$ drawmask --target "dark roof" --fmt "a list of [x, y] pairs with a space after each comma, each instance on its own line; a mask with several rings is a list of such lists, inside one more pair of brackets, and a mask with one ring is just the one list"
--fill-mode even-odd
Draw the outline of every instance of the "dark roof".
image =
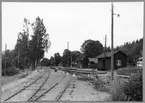
[[98, 59], [96, 58], [88, 58], [90, 62], [98, 63]]
[[[103, 52], [102, 54], [101, 54], [95, 58], [104, 58], [105, 56]], [[112, 53], [110, 52], [106, 52], [106, 57], [111, 57]], [[120, 51], [114, 51], [113, 55], [119, 52], [121, 52], [126, 55], [125, 53], [119, 50]]]

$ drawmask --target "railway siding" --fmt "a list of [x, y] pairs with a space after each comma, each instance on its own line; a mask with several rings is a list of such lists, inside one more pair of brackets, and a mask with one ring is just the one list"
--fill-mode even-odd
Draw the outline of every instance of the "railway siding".
[[[2, 100], [7, 101], [19, 101], [23, 100], [23, 97], [24, 99], [26, 95], [23, 95], [24, 90], [25, 91], [28, 91], [28, 88], [32, 86], [36, 83], [38, 83], [41, 78], [44, 74], [45, 73], [40, 73], [38, 77], [36, 78], [29, 79], [31, 80], [27, 82], [22, 86], [21, 84], [21, 87], [17, 88], [17, 86], [14, 92], [13, 90], [11, 91], [12, 93], [8, 95], [10, 96], [6, 95], [8, 96]], [[19, 95], [19, 99], [18, 97]]]
[[66, 74], [65, 78], [61, 77], [64, 79], [61, 79], [58, 83], [58, 85], [57, 85], [45, 95], [41, 98], [40, 97], [39, 101], [56, 101], [56, 99], [60, 92], [62, 92], [62, 91], [67, 84], [71, 78], [71, 76], [69, 73], [68, 75]]
[[28, 78], [22, 82], [13, 86], [2, 91], [1, 101], [2, 100], [3, 101], [7, 99], [7, 98], [11, 96], [17, 92], [21, 90], [25, 87], [30, 84], [37, 79], [37, 77], [41, 76], [42, 74], [41, 73], [39, 74], [36, 73], [36, 74], [32, 76], [28, 76]]

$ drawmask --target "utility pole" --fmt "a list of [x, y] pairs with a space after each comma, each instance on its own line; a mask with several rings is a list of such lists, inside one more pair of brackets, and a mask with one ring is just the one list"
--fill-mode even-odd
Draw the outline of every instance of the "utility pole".
[[[18, 43], [18, 69], [19, 67], [19, 41]], [[20, 38], [18, 33], [18, 40]]]
[[105, 33], [105, 42], [104, 55], [104, 69], [106, 69], [106, 40], [107, 38]]
[[114, 54], [113, 47], [113, 32], [114, 24], [113, 26], [114, 21], [113, 14], [113, 4], [112, 2], [111, 9], [111, 55], [112, 53], [111, 58], [111, 70], [112, 80], [114, 80], [114, 59], [113, 52]]
[[67, 42], [67, 47], [68, 51], [67, 60], [67, 65], [69, 68], [69, 42]]
[[71, 56], [71, 69], [72, 67], [72, 52], [70, 50]]
[[113, 42], [114, 44], [113, 40], [114, 42], [114, 33], [113, 35], [114, 31], [113, 33], [114, 27], [114, 15], [117, 15], [119, 17], [121, 15], [114, 13], [114, 7], [112, 2], [111, 7], [111, 55], [112, 53], [111, 58], [111, 72], [112, 80], [114, 80], [114, 58], [113, 53], [114, 55], [114, 49], [113, 44], [114, 46]]
[[4, 76], [6, 74], [5, 71], [7, 67], [6, 66], [6, 58], [7, 60], [6, 56], [7, 44], [5, 44], [5, 65]]

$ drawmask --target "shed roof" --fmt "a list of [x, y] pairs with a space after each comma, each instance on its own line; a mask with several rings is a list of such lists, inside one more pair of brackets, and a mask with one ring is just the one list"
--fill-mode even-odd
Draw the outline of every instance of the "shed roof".
[[98, 63], [98, 59], [96, 58], [88, 58], [90, 62]]
[[[104, 58], [105, 56], [105, 54], [103, 53], [101, 54], [95, 58]], [[112, 53], [110, 52], [106, 52], [106, 57], [111, 57]], [[114, 51], [113, 55], [119, 52], [121, 52], [126, 55], [126, 54], [119, 50], [118, 51]]]

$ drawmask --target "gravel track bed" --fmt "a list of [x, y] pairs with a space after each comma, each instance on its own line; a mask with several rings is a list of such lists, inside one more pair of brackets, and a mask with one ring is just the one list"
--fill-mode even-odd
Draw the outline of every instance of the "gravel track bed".
[[31, 99], [32, 101], [36, 99], [36, 97], [38, 97], [42, 94], [47, 90], [53, 86], [57, 81], [61, 81], [59, 80], [65, 77], [65, 74], [64, 73], [56, 72], [51, 71], [51, 75], [50, 75], [48, 80], [47, 81], [43, 86], [39, 92], [37, 92], [37, 94]]
[[56, 101], [56, 98], [58, 95], [64, 88], [70, 79], [71, 77], [72, 76], [68, 74], [68, 76], [67, 74], [63, 80], [59, 82], [60, 83], [45, 95], [41, 98], [40, 97], [39, 101]]
[[47, 74], [44, 74], [42, 78], [41, 78], [29, 87], [25, 89], [25, 90], [21, 92], [17, 95], [7, 101], [27, 101], [28, 97], [30, 97], [33, 93], [34, 92], [40, 87], [45, 80], [49, 74], [50, 73], [45, 73]]
[[[37, 73], [39, 72], [34, 71], [34, 73], [33, 73], [26, 78], [22, 80], [19, 80], [21, 81], [15, 84], [15, 82], [13, 87], [12, 83], [9, 88], [5, 89], [5, 91], [2, 91], [1, 101], [2, 100], [3, 101], [7, 98], [14, 94], [25, 87], [30, 84], [35, 80], [41, 75], [43, 74], [41, 73]], [[24, 82], [21, 82], [22, 81]]]

